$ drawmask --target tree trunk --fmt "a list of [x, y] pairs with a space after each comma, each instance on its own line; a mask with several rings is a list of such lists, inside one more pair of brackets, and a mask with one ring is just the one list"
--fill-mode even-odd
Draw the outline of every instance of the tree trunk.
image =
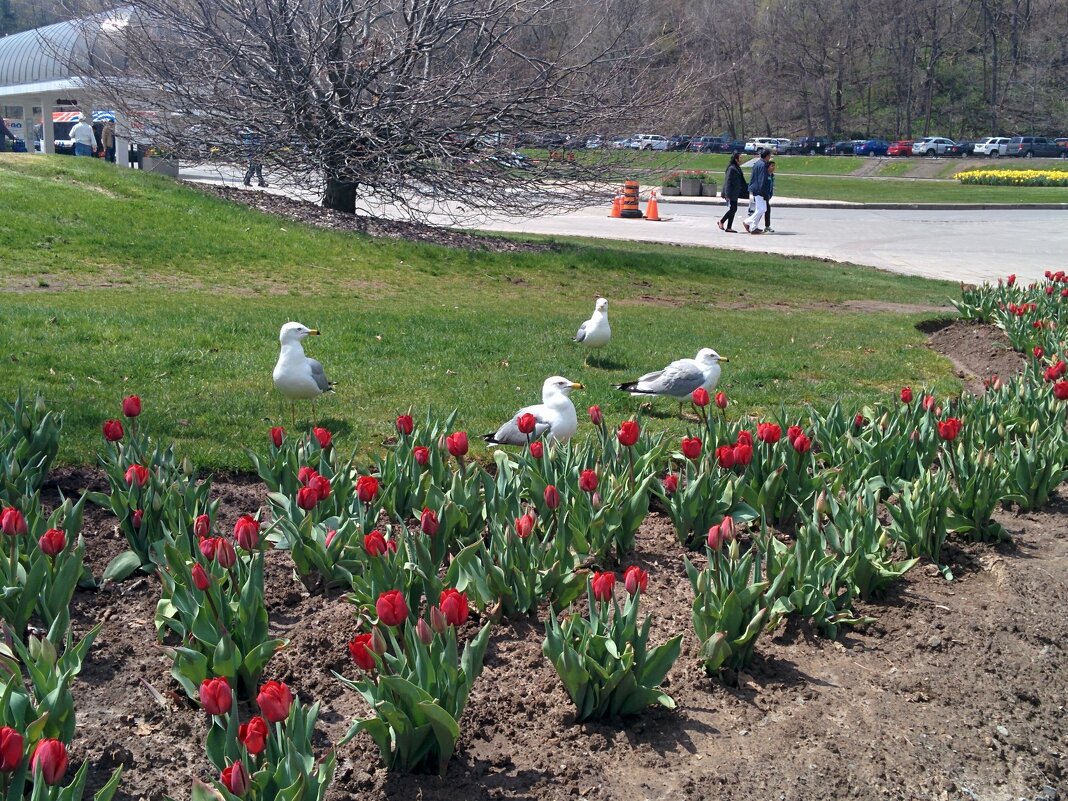
[[322, 205], [326, 208], [351, 214], [355, 214], [355, 206], [358, 184], [334, 178], [327, 178], [326, 189]]

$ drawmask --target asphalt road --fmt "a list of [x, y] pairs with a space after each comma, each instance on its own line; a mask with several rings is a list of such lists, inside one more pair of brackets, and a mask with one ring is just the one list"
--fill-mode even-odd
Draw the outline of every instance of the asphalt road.
[[[825, 207], [813, 208], [792, 206], [789, 197], [773, 202], [773, 233], [759, 236], [723, 233], [715, 224], [725, 208], [721, 205], [694, 205], [660, 202], [661, 221], [610, 219], [606, 205], [545, 217], [464, 218], [458, 225], [454, 219], [432, 216], [430, 221], [473, 229], [695, 245], [820, 258], [865, 265], [900, 273], [971, 283], [989, 282], [1014, 272], [1022, 280], [1039, 280], [1045, 271], [1068, 268], [1068, 210], [889, 210]], [[183, 179], [240, 186], [241, 169], [195, 166], [181, 170]], [[308, 188], [275, 184], [265, 191], [317, 201], [317, 192]], [[369, 212], [393, 216], [388, 208], [368, 208]], [[734, 226], [741, 230], [740, 218]]]

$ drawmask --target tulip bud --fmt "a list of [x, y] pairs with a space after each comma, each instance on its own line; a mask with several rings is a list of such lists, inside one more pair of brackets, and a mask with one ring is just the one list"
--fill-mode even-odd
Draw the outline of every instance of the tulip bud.
[[822, 490], [817, 498], [815, 508], [816, 514], [820, 517], [827, 517], [830, 512], [830, 506], [826, 490]]
[[544, 453], [544, 447], [542, 441], [532, 441], [529, 446], [529, 450], [532, 457], [536, 459], [541, 459]]
[[313, 487], [305, 486], [298, 490], [296, 501], [298, 507], [305, 511], [312, 511], [319, 502], [319, 494]]
[[603, 504], [603, 500], [601, 495], [599, 491], [595, 491], [591, 496], [591, 505], [594, 510], [599, 510]]
[[725, 410], [728, 406], [728, 399], [724, 392], [718, 392], [715, 396], [715, 403], [717, 407], [721, 410]]
[[448, 627], [448, 622], [440, 608], [435, 606], [430, 609], [431, 628], [438, 633], [444, 633]]
[[244, 746], [250, 756], [256, 756], [265, 750], [269, 729], [267, 722], [262, 716], [257, 715], [252, 717], [248, 722], [240, 725], [238, 739]]
[[214, 716], [228, 713], [232, 706], [232, 691], [226, 679], [220, 677], [204, 679], [199, 688], [199, 698], [201, 705], [207, 713]]
[[210, 534], [210, 529], [211, 527], [209, 514], [201, 514], [194, 520], [193, 531], [198, 540], [202, 540]]
[[223, 568], [228, 569], [236, 563], [236, 552], [232, 544], [227, 540], [221, 537], [217, 537], [214, 541], [215, 542], [214, 555], [216, 561]]
[[243, 797], [248, 791], [251, 783], [251, 780], [247, 770], [241, 761], [237, 761], [225, 768], [220, 775], [220, 783], [231, 793], [239, 797]]
[[69, 763], [69, 759], [65, 745], [59, 739], [42, 739], [36, 745], [31, 760], [31, 769], [36, 776], [39, 770], [45, 784], [52, 786], [59, 784], [62, 780], [67, 770]]
[[192, 476], [194, 471], [194, 466], [190, 458], [187, 456], [183, 458], [182, 465], [182, 472], [187, 478]]
[[888, 427], [890, 418], [888, 411], [881, 417], [879, 425], [881, 429], [884, 430]]
[[66, 547], [66, 536], [63, 530], [52, 528], [39, 538], [38, 544], [41, 551], [47, 555], [54, 558]]
[[246, 550], [254, 550], [258, 547], [259, 538], [260, 524], [253, 516], [246, 514], [239, 518], [234, 527], [234, 536], [239, 546]]
[[528, 512], [515, 520], [515, 527], [517, 536], [521, 539], [526, 539], [533, 531], [536, 520], [533, 514]]
[[195, 563], [191, 571], [193, 582], [196, 588], [201, 591], [205, 591], [211, 586], [211, 582], [207, 573], [199, 563]]
[[537, 419], [532, 413], [525, 413], [518, 416], [517, 421], [517, 427], [521, 433], [528, 435], [534, 432], [537, 424]]
[[1032, 423], [1030, 427], [1030, 432], [1032, 435], [1037, 434], [1040, 428], [1039, 422], [1036, 418]]
[[662, 484], [665, 494], [672, 495], [678, 490], [678, 476], [674, 474], [667, 474], [662, 480]]
[[124, 434], [123, 428], [121, 422], [116, 419], [109, 419], [104, 422], [102, 429], [105, 439], [109, 442], [115, 442], [121, 440]]
[[554, 485], [548, 485], [545, 489], [543, 494], [545, 503], [549, 510], [555, 511], [560, 506], [560, 493]]
[[855, 509], [857, 516], [863, 518], [866, 514], [866, 507], [863, 496], [859, 495], [858, 494], [855, 505]]
[[384, 655], [387, 650], [387, 642], [379, 627], [375, 626], [372, 630], [370, 644], [371, 649], [375, 654]]
[[884, 529], [878, 540], [878, 546], [880, 550], [885, 550], [889, 544], [890, 540], [889, 536], [885, 529]]
[[163, 504], [163, 496], [159, 493], [153, 494], [151, 506], [154, 512], [158, 513], [162, 510]]
[[137, 509], [132, 512], [131, 519], [131, 523], [134, 530], [140, 530], [143, 520], [144, 511], [140, 509]]
[[315, 427], [317, 428], [313, 428], [313, 433], [321, 448], [325, 450], [331, 446], [332, 442], [332, 435], [330, 431], [324, 428]]
[[286, 720], [293, 703], [293, 696], [286, 683], [275, 681], [268, 681], [260, 687], [256, 700], [265, 718], [272, 723], [277, 723]]
[[417, 623], [415, 628], [417, 638], [425, 645], [431, 644], [434, 635], [424, 619], [420, 618]]
[[47, 410], [47, 406], [43, 396], [39, 394], [36, 398], [35, 406], [35, 410], [38, 415], [43, 415]]
[[446, 437], [446, 445], [450, 454], [457, 458], [461, 458], [466, 455], [469, 449], [468, 437], [466, 432], [460, 431]]
[[413, 457], [417, 464], [424, 467], [429, 461], [429, 449], [424, 446], [418, 446], [413, 449]]
[[379, 491], [379, 483], [376, 477], [368, 475], [361, 475], [358, 479], [355, 486], [356, 493], [360, 501], [366, 504], [370, 504], [375, 498]]
[[12, 773], [21, 765], [22, 761], [25, 742], [23, 736], [13, 728], [4, 725], [0, 730], [0, 773]]
[[122, 411], [124, 416], [128, 418], [135, 418], [141, 414], [142, 406], [140, 397], [136, 395], [132, 395], [124, 398], [122, 402]]
[[32, 422], [27, 412], [23, 412], [20, 421], [22, 427], [25, 431], [29, 432], [32, 427]]
[[728, 547], [728, 555], [731, 560], [734, 561], [738, 560], [740, 553], [740, 545], [738, 540], [733, 540]]
[[414, 427], [414, 422], [411, 415], [399, 415], [396, 420], [396, 428], [400, 434], [406, 436], [412, 434]]
[[438, 532], [440, 528], [440, 524], [438, 516], [434, 511], [428, 508], [424, 508], [420, 520], [420, 527], [423, 533], [429, 536], [435, 536]]
[[284, 427], [276, 426], [270, 429], [270, 438], [272, 443], [275, 448], [280, 448], [282, 445], [284, 437]]
[[692, 393], [691, 399], [693, 404], [698, 407], [704, 407], [708, 405], [710, 401], [709, 395], [706, 389], [700, 387]]
[[596, 405], [589, 407], [588, 411], [590, 422], [595, 425], [600, 426], [603, 421], [603, 416], [602, 411], [599, 406]]
[[9, 507], [0, 514], [0, 528], [6, 536], [21, 536], [28, 533], [28, 527], [25, 518], [20, 510], [13, 507]]

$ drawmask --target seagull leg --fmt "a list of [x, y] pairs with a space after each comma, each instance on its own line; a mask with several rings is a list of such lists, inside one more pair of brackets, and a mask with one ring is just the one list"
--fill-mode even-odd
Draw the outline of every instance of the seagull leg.
[[314, 427], [318, 425], [317, 419], [316, 404], [314, 397], [311, 401], [312, 417]]

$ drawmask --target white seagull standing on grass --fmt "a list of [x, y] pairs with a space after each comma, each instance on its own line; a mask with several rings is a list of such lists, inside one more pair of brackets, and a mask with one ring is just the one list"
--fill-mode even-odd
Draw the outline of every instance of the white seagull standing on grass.
[[697, 389], [702, 387], [711, 393], [718, 383], [721, 371], [720, 363], [729, 361], [728, 357], [722, 357], [714, 350], [704, 347], [696, 355], [695, 359], [684, 358], [674, 361], [662, 370], [646, 374], [636, 380], [617, 385], [617, 389], [636, 395], [646, 395], [670, 397], [683, 402]]
[[[596, 302], [593, 314], [590, 319], [582, 323], [574, 337], [574, 341], [588, 348], [594, 349], [603, 347], [610, 341], [611, 333], [607, 313], [608, 301], [604, 298], [599, 298]], [[586, 362], [587, 366], [589, 355], [587, 352]]]
[[279, 357], [273, 372], [273, 379], [275, 387], [290, 405], [293, 421], [295, 426], [295, 402], [301, 400], [311, 400], [314, 418], [314, 400], [325, 392], [333, 392], [334, 382], [329, 381], [320, 362], [305, 355], [301, 342], [308, 335], [321, 335], [319, 330], [309, 328], [298, 322], [288, 322], [281, 327], [279, 338], [281, 345]]
[[576, 412], [569, 395], [573, 389], [584, 389], [583, 385], [560, 376], [554, 376], [545, 380], [542, 389], [542, 403], [522, 408], [507, 422], [502, 425], [495, 433], [484, 436], [485, 441], [494, 445], [526, 445], [529, 437], [519, 429], [519, 419], [525, 414], [531, 414], [535, 420], [535, 429], [528, 435], [532, 439], [542, 437], [563, 442], [568, 440], [576, 433], [578, 425]]

